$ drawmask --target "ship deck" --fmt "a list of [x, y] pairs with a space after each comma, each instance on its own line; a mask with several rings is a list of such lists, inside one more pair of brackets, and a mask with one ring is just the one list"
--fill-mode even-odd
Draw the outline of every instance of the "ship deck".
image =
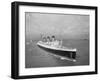
[[36, 44], [45, 48], [56, 50], [63, 51], [70, 51], [68, 52], [72, 51], [70, 52], [76, 52], [78, 50], [76, 48], [72, 49], [74, 48], [68, 48], [63, 46], [61, 47], [57, 47], [50, 45], [47, 44], [41, 41], [40, 41]]

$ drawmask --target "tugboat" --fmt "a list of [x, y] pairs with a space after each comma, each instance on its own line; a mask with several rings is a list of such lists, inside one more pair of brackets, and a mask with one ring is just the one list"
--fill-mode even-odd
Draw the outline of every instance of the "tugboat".
[[47, 40], [46, 38], [42, 38], [45, 39], [43, 41], [39, 41], [37, 42], [37, 46], [38, 46], [42, 49], [53, 54], [54, 54], [54, 56], [60, 57], [62, 60], [66, 60], [64, 59], [69, 60], [75, 62], [76, 60], [76, 55], [77, 49], [75, 48], [70, 48], [62, 46], [62, 41], [55, 40], [55, 36], [52, 36], [52, 40], [50, 40], [50, 37], [47, 37]]

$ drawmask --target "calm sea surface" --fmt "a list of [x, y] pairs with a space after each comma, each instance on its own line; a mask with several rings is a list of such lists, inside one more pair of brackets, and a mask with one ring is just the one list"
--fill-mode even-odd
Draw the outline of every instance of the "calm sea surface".
[[28, 68], [34, 68], [45, 67], [49, 67], [64, 66], [74, 66], [85, 65], [89, 65], [89, 40], [75, 39], [73, 39], [63, 40], [63, 45], [67, 47], [77, 48], [77, 51], [76, 62], [74, 62], [67, 60], [61, 60], [61, 59], [56, 57], [50, 53], [45, 51], [37, 46], [36, 43], [39, 41], [35, 40], [31, 41], [31, 39], [27, 40], [26, 39], [25, 54], [25, 67]]

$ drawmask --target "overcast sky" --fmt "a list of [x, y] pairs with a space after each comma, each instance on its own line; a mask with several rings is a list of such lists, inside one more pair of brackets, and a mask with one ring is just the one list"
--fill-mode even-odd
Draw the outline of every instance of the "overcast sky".
[[50, 14], [46, 13], [34, 13], [26, 12], [25, 16], [26, 20], [25, 22], [26, 24], [26, 36], [40, 37], [39, 36], [41, 35], [39, 34], [52, 35], [56, 35], [57, 37], [61, 37], [66, 39], [67, 37], [67, 39], [70, 38], [76, 38], [80, 39], [85, 38], [83, 39], [88, 38], [89, 38], [89, 16], [87, 15], [80, 15], [76, 14], [78, 15], [72, 14], [52, 14], [48, 13]]

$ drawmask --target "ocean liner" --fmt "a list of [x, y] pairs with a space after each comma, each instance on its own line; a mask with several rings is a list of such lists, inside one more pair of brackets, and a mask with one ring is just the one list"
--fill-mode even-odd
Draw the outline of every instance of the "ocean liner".
[[56, 41], [54, 41], [50, 42], [52, 41], [47, 42], [46, 40], [46, 42], [42, 41], [38, 41], [37, 44], [37, 46], [46, 51], [53, 54], [55, 56], [59, 57], [64, 60], [64, 59], [69, 60], [75, 62], [76, 60], [76, 55], [77, 49], [75, 48], [70, 48], [63, 46], [61, 45], [63, 44], [59, 44], [59, 41], [54, 42]]

